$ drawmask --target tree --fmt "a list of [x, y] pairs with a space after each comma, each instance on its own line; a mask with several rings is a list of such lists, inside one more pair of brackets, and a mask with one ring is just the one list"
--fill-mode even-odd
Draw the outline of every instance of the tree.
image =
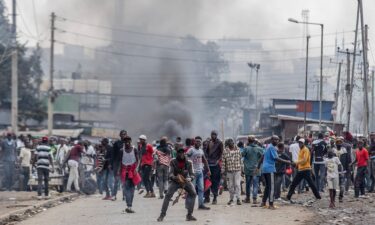
[[[41, 123], [46, 116], [46, 109], [39, 96], [43, 73], [41, 66], [41, 49], [38, 47], [32, 51], [30, 56], [27, 56], [28, 49], [23, 45], [17, 43], [18, 53], [18, 73], [19, 119], [20, 122], [25, 123], [29, 119], [33, 119]], [[0, 34], [4, 34], [4, 36], [0, 36], [0, 101], [0, 108], [7, 109], [11, 109], [11, 55], [12, 49], [10, 39], [11, 34], [9, 21], [6, 18], [2, 12], [4, 11], [4, 6], [2, 1], [0, 1]]]

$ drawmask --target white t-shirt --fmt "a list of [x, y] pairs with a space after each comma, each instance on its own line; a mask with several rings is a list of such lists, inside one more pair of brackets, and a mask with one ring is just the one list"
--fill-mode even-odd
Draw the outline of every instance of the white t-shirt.
[[298, 143], [294, 143], [290, 145], [289, 150], [291, 152], [292, 156], [293, 163], [294, 162], [298, 161], [298, 155], [300, 151], [300, 147]]
[[20, 153], [20, 158], [22, 158], [21, 165], [23, 167], [29, 167], [31, 166], [30, 162], [31, 158], [31, 150], [25, 147], [22, 147]]
[[324, 161], [326, 165], [327, 169], [327, 177], [328, 179], [333, 178], [338, 178], [339, 176], [338, 166], [342, 164], [341, 163], [338, 157], [335, 157], [331, 158], [325, 158]]

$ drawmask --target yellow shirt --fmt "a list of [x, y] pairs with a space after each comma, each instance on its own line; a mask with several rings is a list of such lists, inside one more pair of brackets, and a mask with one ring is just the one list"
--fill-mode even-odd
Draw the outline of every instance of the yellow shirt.
[[307, 170], [311, 170], [311, 165], [310, 163], [311, 155], [309, 150], [305, 145], [300, 151], [298, 155], [298, 160], [297, 162], [298, 166], [298, 170], [300, 171]]

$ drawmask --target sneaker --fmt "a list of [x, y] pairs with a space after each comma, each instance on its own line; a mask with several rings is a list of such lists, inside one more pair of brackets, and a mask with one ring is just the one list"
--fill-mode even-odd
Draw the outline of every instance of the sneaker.
[[48, 195], [43, 198], [46, 200], [47, 200], [51, 199], [51, 195]]
[[109, 200], [113, 199], [109, 196], [107, 196], [102, 199], [103, 200]]
[[201, 205], [197, 208], [200, 210], [210, 210], [210, 207], [204, 206], [206, 205]]
[[125, 212], [130, 213], [135, 213], [135, 211], [130, 208], [127, 208], [126, 207]]
[[111, 199], [111, 201], [116, 201], [117, 200], [116, 196], [112, 196]]
[[142, 194], [144, 191], [144, 189], [140, 189], [138, 193], [138, 194]]
[[162, 216], [161, 214], [157, 219], [158, 222], [162, 222], [164, 218], [163, 214]]
[[253, 204], [258, 204], [257, 199], [253, 199]]
[[40, 195], [38, 195], [37, 198], [37, 200], [42, 200], [44, 198]]
[[197, 221], [197, 219], [190, 214], [189, 213], [186, 217], [186, 221]]
[[142, 197], [146, 198], [150, 198], [150, 193], [148, 192]]
[[205, 198], [204, 201], [204, 203], [210, 203], [210, 198]]
[[151, 198], [155, 198], [156, 196], [154, 192], [151, 192], [149, 197]]
[[339, 203], [342, 203], [343, 202], [343, 198], [339, 198]]
[[239, 199], [237, 199], [237, 205], [242, 205], [241, 200]]
[[217, 204], [217, 200], [216, 197], [215, 197], [212, 202], [212, 205], [216, 205]]
[[243, 200], [243, 203], [251, 203], [250, 199], [248, 198], [247, 198]]
[[232, 205], [234, 201], [232, 200], [231, 200], [226, 204], [228, 205]]
[[264, 208], [268, 208], [269, 207], [265, 204], [267, 203], [262, 202], [260, 205], [260, 207]]
[[273, 210], [280, 208], [274, 205], [270, 205], [268, 208], [268, 209]]
[[160, 197], [159, 195], [159, 199], [163, 199], [165, 197], [161, 195]]

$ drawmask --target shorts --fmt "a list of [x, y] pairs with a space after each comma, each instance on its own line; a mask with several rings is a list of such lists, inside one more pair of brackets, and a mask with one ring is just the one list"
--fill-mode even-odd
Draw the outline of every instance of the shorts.
[[327, 178], [328, 189], [338, 189], [339, 187], [339, 179], [338, 177], [336, 178]]

